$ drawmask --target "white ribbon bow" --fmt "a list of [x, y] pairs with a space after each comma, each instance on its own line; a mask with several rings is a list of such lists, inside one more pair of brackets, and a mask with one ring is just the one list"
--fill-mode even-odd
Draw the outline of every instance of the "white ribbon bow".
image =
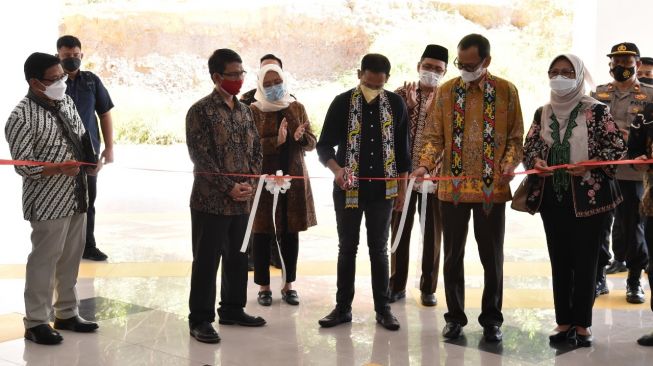
[[283, 176], [283, 172], [280, 170], [278, 170], [275, 176], [268, 176], [265, 178], [266, 184], [265, 188], [271, 193], [274, 194], [282, 193], [283, 194], [290, 188], [291, 184], [291, 178], [287, 175]]
[[276, 223], [276, 210], [278, 202], [279, 193], [285, 194], [291, 185], [291, 179], [288, 175], [284, 176], [282, 170], [277, 170], [276, 175], [271, 177], [266, 177], [266, 190], [273, 194], [273, 199], [272, 218], [274, 231], [275, 243], [276, 243], [282, 268], [282, 288], [286, 282], [286, 266], [281, 252], [279, 240], [277, 236]]

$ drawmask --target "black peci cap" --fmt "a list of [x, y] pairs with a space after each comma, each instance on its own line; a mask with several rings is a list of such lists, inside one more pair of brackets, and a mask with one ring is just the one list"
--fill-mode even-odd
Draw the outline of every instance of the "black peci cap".
[[431, 58], [442, 61], [446, 64], [448, 64], [448, 49], [439, 45], [429, 44], [425, 49], [422, 55], [422, 59], [425, 58]]

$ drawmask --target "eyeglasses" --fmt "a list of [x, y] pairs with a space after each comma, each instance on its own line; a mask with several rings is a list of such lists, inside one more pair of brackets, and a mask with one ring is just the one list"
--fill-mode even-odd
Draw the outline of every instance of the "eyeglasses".
[[221, 73], [222, 76], [232, 78], [238, 78], [243, 77], [245, 76], [247, 72], [243, 70], [244, 71], [225, 73]]
[[483, 59], [475, 65], [461, 63], [460, 64], [456, 56], [453, 62], [454, 66], [458, 68], [460, 70], [464, 70], [470, 72], [472, 72], [476, 70], [484, 61], [484, 59]]
[[56, 78], [52, 79], [43, 78], [39, 80], [43, 81], [47, 81], [51, 83], [53, 83], [57, 82], [61, 80], [65, 82], [67, 79], [68, 75], [64, 73], [60, 76]]
[[564, 77], [565, 78], [569, 79], [574, 78], [575, 72], [574, 70], [570, 69], [562, 69], [560, 70], [556, 69], [552, 69], [548, 71], [548, 75], [550, 79], [555, 77], [559, 75]]

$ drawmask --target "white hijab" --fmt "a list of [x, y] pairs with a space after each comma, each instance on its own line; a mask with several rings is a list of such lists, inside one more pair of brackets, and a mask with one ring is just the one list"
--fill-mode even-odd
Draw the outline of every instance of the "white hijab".
[[[261, 67], [258, 73], [257, 89], [255, 95], [256, 102], [251, 103], [263, 112], [275, 112], [287, 108], [289, 104], [295, 101], [295, 98], [289, 94], [285, 77], [283, 70], [277, 64], [268, 64]], [[265, 76], [269, 71], [273, 71], [279, 74], [280, 77], [286, 85], [286, 94], [280, 99], [273, 102], [267, 100], [263, 85], [263, 83]]]
[[575, 163], [588, 160], [589, 151], [588, 150], [587, 111], [593, 105], [600, 103], [586, 94], [586, 83], [592, 87], [593, 81], [589, 73], [585, 68], [581, 59], [573, 54], [563, 54], [553, 58], [554, 62], [561, 57], [566, 58], [572, 65], [574, 69], [576, 77], [576, 87], [566, 95], [559, 96], [551, 91], [550, 102], [544, 106], [541, 118], [541, 136], [545, 142], [550, 147], [553, 143], [552, 130], [550, 126], [552, 112], [555, 115], [560, 127], [559, 132], [561, 142], [565, 134], [568, 124], [570, 115], [572, 111], [579, 103], [583, 104], [575, 121], [577, 125], [572, 131], [572, 134], [569, 139], [570, 147], [570, 163]]

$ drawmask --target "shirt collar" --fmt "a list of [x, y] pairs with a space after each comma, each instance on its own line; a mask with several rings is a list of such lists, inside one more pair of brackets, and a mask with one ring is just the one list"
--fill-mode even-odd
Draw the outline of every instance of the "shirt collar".
[[468, 89], [471, 87], [475, 87], [482, 91], [484, 91], [485, 85], [485, 83], [489, 75], [489, 71], [486, 70], [486, 71], [482, 77], [477, 81], [472, 83], [465, 83], [465, 88]]
[[616, 85], [612, 82], [608, 83], [608, 91], [611, 91], [619, 93], [639, 93], [641, 90], [641, 84], [636, 78], [634, 82], [629, 89], [622, 91], [616, 87]]
[[[214, 88], [213, 92], [211, 94], [211, 99], [216, 103], [222, 105], [226, 108], [229, 109], [229, 108], [226, 102], [223, 98], [221, 94]], [[232, 96], [234, 103], [234, 109], [239, 108], [241, 103], [239, 100], [236, 96]]]

